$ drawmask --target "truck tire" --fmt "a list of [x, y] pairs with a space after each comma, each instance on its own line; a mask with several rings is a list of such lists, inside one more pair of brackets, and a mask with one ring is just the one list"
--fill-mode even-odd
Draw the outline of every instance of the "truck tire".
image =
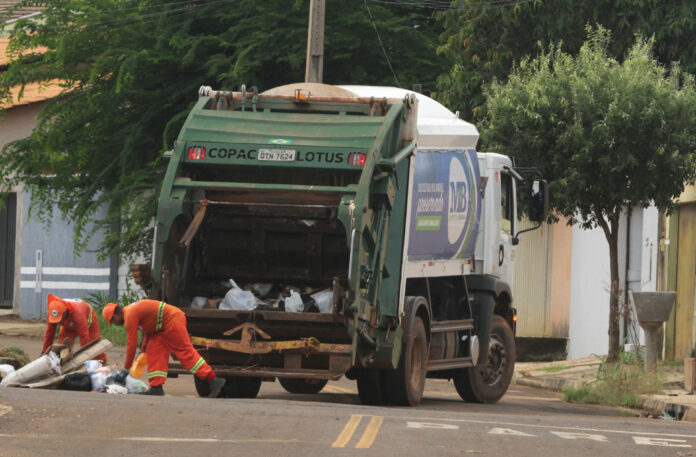
[[359, 397], [363, 405], [383, 405], [386, 401], [384, 393], [384, 387], [383, 370], [373, 369], [356, 369], [355, 372]]
[[281, 385], [287, 392], [295, 394], [316, 394], [320, 392], [329, 381], [325, 380], [302, 379], [296, 378], [279, 378], [279, 382]]
[[500, 400], [507, 390], [513, 375], [516, 353], [514, 337], [508, 322], [502, 317], [498, 315], [494, 315], [491, 322], [488, 356], [484, 364], [469, 368], [459, 369], [453, 379], [455, 387], [461, 398], [469, 402], [482, 403], [494, 403]]
[[406, 406], [415, 406], [419, 404], [422, 398], [423, 394], [427, 370], [428, 355], [429, 351], [426, 330], [422, 319], [417, 316], [414, 320], [409, 339], [404, 346], [397, 370], [383, 370], [386, 399], [390, 404]]
[[260, 390], [262, 379], [258, 377], [227, 376], [226, 379], [226, 383], [223, 389], [223, 396], [227, 398], [256, 398]]

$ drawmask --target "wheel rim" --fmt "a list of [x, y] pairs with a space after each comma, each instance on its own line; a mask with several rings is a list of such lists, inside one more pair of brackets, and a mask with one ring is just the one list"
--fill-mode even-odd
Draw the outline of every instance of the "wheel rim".
[[490, 386], [491, 386], [499, 382], [503, 377], [507, 364], [507, 356], [505, 347], [499, 339], [495, 335], [491, 335], [489, 345], [488, 357], [487, 357], [485, 365], [482, 370], [484, 381]]
[[410, 378], [411, 384], [414, 389], [418, 388], [421, 380], [423, 355], [421, 349], [422, 346], [420, 337], [413, 340], [410, 361]]

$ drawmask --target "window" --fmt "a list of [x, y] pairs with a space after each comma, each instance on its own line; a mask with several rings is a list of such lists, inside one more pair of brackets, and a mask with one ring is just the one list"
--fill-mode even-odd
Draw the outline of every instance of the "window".
[[506, 173], [501, 173], [501, 229], [509, 233], [512, 233], [513, 205], [513, 190], [512, 177]]

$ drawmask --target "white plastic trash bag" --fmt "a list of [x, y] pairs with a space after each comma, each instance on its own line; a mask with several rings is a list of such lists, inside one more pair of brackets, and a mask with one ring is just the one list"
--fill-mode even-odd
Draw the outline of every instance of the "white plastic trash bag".
[[106, 393], [113, 394], [127, 394], [128, 392], [127, 387], [116, 384], [110, 384], [106, 386]]
[[290, 296], [284, 300], [285, 307], [285, 311], [290, 312], [303, 312], [304, 308], [304, 304], [300, 294], [293, 290], [290, 291]]
[[89, 360], [85, 362], [84, 363], [87, 373], [93, 374], [94, 373], [101, 368], [102, 368], [102, 362], [99, 360]]
[[226, 294], [224, 298], [219, 305], [219, 309], [224, 310], [231, 310], [248, 311], [256, 309], [259, 304], [263, 303], [255, 297], [251, 291], [243, 291], [231, 278], [229, 281], [232, 287]]
[[4, 378], [8, 376], [12, 373], [15, 372], [15, 368], [11, 365], [7, 364], [0, 364], [0, 379]]
[[109, 376], [106, 372], [101, 370], [91, 374], [92, 388], [94, 391], [101, 392], [105, 390], [106, 383]]
[[333, 313], [333, 301], [334, 295], [332, 290], [327, 289], [313, 294], [312, 293], [311, 297], [315, 302], [317, 307], [321, 313]]
[[196, 309], [202, 309], [207, 302], [208, 298], [200, 296], [195, 296], [192, 301], [190, 305], [191, 308]]
[[34, 380], [40, 379], [49, 375], [60, 375], [61, 373], [59, 356], [50, 351], [47, 355], [43, 355], [30, 363], [8, 375], [0, 382], [0, 386], [15, 386], [29, 383]]
[[128, 394], [138, 394], [143, 393], [149, 389], [147, 384], [141, 380], [130, 375], [128, 375], [126, 379], [126, 386]]

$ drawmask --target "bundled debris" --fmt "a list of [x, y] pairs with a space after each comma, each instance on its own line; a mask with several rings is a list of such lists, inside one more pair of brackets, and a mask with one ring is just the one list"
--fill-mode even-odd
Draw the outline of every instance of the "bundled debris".
[[4, 369], [0, 366], [2, 380], [0, 386], [7, 387], [52, 388], [64, 390], [92, 391], [123, 394], [130, 393], [141, 393], [147, 390], [147, 384], [140, 380], [129, 375], [127, 371], [118, 369], [118, 366], [102, 367], [102, 361], [92, 359], [111, 347], [112, 343], [108, 340], [101, 338], [91, 342], [74, 352], [72, 348], [72, 341], [65, 339], [64, 344], [54, 345], [49, 348], [37, 359], [16, 370], [8, 365], [9, 369]]
[[226, 284], [229, 288], [223, 298], [209, 298], [201, 296], [194, 297], [190, 305], [191, 308], [204, 309], [214, 309], [244, 311], [259, 310], [294, 312], [307, 312], [334, 313], [334, 293], [330, 288], [318, 289], [307, 288], [301, 289], [295, 286], [266, 283], [250, 283], [241, 288], [232, 278]]

